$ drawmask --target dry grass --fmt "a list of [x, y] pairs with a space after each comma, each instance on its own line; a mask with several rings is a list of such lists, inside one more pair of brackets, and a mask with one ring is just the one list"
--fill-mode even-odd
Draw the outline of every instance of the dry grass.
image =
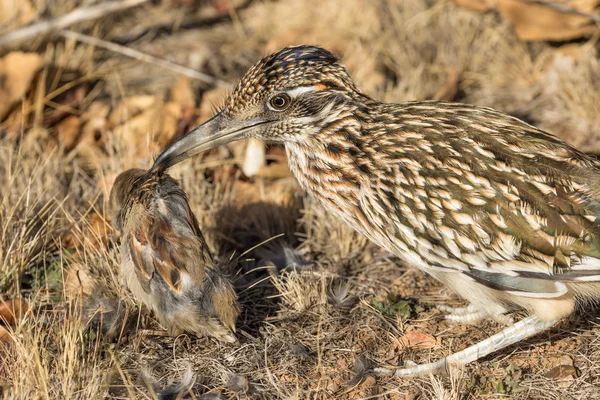
[[[173, 168], [172, 174], [182, 182], [214, 253], [233, 276], [244, 309], [238, 321], [239, 345], [221, 344], [205, 338], [150, 336], [141, 331], [160, 328], [147, 309], [141, 307], [119, 283], [116, 236], [102, 221], [108, 218], [106, 192], [115, 174], [127, 167], [149, 165], [163, 133], [160, 125], [111, 124], [111, 118], [128, 120], [144, 113], [123, 106], [131, 95], [153, 94], [162, 107], [177, 76], [169, 71], [71, 41], [41, 39], [24, 47], [41, 53], [46, 62], [9, 133], [0, 142], [0, 284], [2, 299], [25, 298], [32, 308], [10, 331], [11, 343], [0, 342], [0, 393], [10, 399], [42, 398], [174, 398], [182, 391], [184, 398], [295, 399], [353, 399], [598, 398], [600, 359], [598, 315], [589, 312], [564, 323], [557, 329], [446, 375], [401, 379], [370, 376], [367, 372], [371, 365], [397, 365], [404, 359], [424, 362], [460, 349], [500, 329], [491, 321], [472, 326], [450, 325], [432, 305], [440, 303], [459, 304], [460, 300], [442, 286], [391, 256], [331, 217], [300, 191], [293, 179], [244, 178], [239, 170], [240, 160], [225, 152], [216, 152]], [[556, 44], [519, 42], [508, 24], [495, 15], [470, 13], [447, 1], [409, 0], [367, 1], [278, 1], [232, 2], [242, 6], [221, 14], [205, 6], [171, 6], [168, 2], [152, 4], [76, 28], [203, 71], [232, 83], [264, 53], [294, 43], [318, 43], [340, 54], [359, 87], [376, 98], [388, 101], [443, 98], [492, 106], [525, 118], [591, 152], [600, 153], [597, 130], [599, 124], [598, 57], [596, 40], [575, 42], [576, 52]], [[87, 85], [84, 98], [66, 113], [81, 116], [85, 141], [66, 150], [57, 139], [56, 116], [61, 92], [68, 92], [74, 81]], [[405, 349], [397, 339], [411, 331], [435, 337], [434, 347]], [[36, 2], [51, 15], [61, 15], [84, 2]], [[197, 104], [214, 95], [200, 82], [192, 83]], [[575, 376], [556, 377], [556, 367], [571, 364], [578, 370]], [[133, 146], [124, 131], [134, 132], [138, 148]], [[105, 115], [96, 111], [100, 104], [108, 108]]]

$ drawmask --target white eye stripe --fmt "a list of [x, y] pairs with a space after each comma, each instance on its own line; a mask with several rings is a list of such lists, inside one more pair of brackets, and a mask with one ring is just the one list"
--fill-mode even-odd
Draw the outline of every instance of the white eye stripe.
[[313, 86], [302, 86], [286, 91], [285, 91], [291, 98], [295, 98], [305, 93], [312, 92], [316, 90]]

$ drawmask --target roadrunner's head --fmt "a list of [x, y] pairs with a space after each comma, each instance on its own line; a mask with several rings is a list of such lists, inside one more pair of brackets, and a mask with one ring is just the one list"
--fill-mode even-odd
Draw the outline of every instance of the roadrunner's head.
[[251, 137], [274, 142], [302, 141], [306, 136], [317, 130], [324, 120], [337, 114], [347, 101], [361, 95], [344, 68], [339, 64], [336, 56], [324, 49], [312, 46], [298, 46], [285, 48], [262, 59], [247, 72], [227, 99], [222, 110], [207, 122], [191, 131], [168, 148], [159, 156], [154, 165], [154, 170], [167, 168], [191, 156], [239, 139]]

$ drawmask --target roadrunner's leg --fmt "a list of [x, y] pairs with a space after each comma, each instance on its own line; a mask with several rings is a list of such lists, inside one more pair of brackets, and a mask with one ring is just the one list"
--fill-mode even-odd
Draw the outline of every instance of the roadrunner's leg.
[[542, 321], [536, 316], [530, 316], [520, 321], [485, 340], [435, 362], [411, 366], [407, 368], [392, 370], [385, 368], [375, 368], [374, 371], [377, 374], [395, 376], [410, 376], [433, 372], [442, 368], [446, 368], [448, 364], [461, 365], [466, 364], [479, 359], [489, 354], [535, 335], [548, 329], [557, 324], [560, 320], [554, 320], [546, 322]]

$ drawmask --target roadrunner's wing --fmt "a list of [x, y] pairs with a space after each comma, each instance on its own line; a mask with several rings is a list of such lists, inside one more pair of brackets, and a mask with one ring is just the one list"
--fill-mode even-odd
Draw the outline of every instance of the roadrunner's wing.
[[[405, 120], [397, 139], [402, 145], [393, 140], [379, 140], [376, 132], [390, 127], [371, 125], [373, 142], [363, 150], [371, 155], [373, 165], [366, 190], [362, 190], [361, 209], [379, 232], [378, 237], [393, 236], [389, 246], [399, 254], [411, 253], [424, 260], [427, 265], [447, 271], [456, 270], [491, 288], [531, 297], [558, 297], [566, 293], [565, 282], [600, 281], [600, 206], [599, 197], [600, 169], [595, 161], [560, 140], [521, 121], [490, 109], [485, 112], [466, 105], [437, 103], [435, 108], [426, 102], [406, 105], [407, 113], [415, 121]], [[448, 107], [446, 119], [440, 108]], [[403, 114], [395, 110], [400, 121]]]

